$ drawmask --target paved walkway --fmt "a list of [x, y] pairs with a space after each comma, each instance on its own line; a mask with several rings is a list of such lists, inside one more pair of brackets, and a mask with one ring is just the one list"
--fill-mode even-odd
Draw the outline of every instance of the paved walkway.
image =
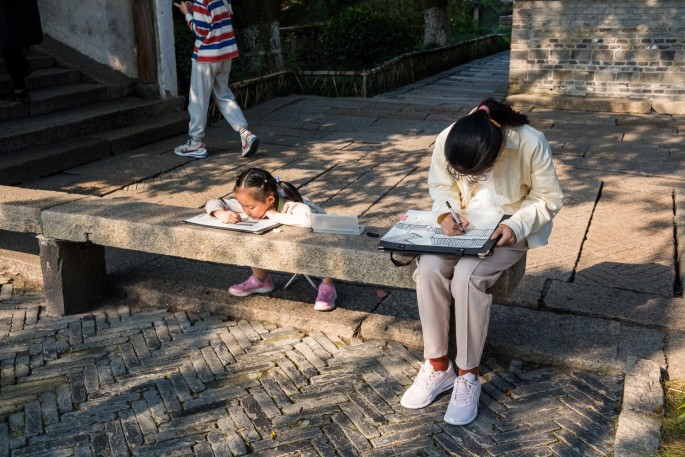
[[450, 426], [442, 420], [450, 396], [446, 394], [425, 410], [408, 410], [398, 405], [401, 396], [416, 374], [420, 355], [393, 341], [352, 339], [347, 342], [316, 330], [304, 333], [291, 328], [253, 322], [230, 320], [216, 314], [176, 312], [156, 308], [132, 314], [127, 306], [114, 303], [88, 314], [58, 318], [42, 318], [41, 293], [18, 290], [10, 299], [5, 287], [5, 299], [0, 305], [2, 391], [0, 398], [0, 455], [25, 456], [164, 456], [299, 455], [383, 456], [504, 455], [531, 456], [611, 455], [614, 430], [623, 389], [622, 378], [516, 362], [504, 367], [494, 358], [483, 360], [483, 391], [478, 419], [467, 427]]
[[[551, 245], [529, 252], [526, 277], [508, 302], [493, 305], [480, 418], [470, 427], [449, 427], [442, 422], [447, 396], [422, 412], [398, 408], [399, 397], [417, 370], [421, 343], [414, 293], [377, 290], [371, 287], [340, 283], [339, 308], [329, 314], [311, 311], [313, 292], [303, 280], [290, 290], [237, 300], [226, 293], [225, 286], [245, 276], [247, 270], [119, 251], [107, 253], [113, 300], [91, 313], [59, 319], [41, 317], [41, 293], [27, 292], [18, 281], [4, 286], [0, 298], [0, 418], [0, 451], [14, 455], [239, 455], [243, 454], [366, 455], [629, 455], [630, 437], [615, 430], [616, 421], [646, 431], [633, 446], [652, 442], [658, 404], [643, 412], [634, 397], [651, 399], [662, 367], [671, 377], [685, 379], [685, 338], [678, 255], [685, 243], [677, 241], [683, 222], [684, 117], [563, 112], [534, 109], [528, 113], [534, 125], [548, 136], [565, 193], [565, 205], [556, 220]], [[429, 205], [425, 182], [434, 136], [485, 97], [502, 98], [507, 88], [508, 54], [502, 52], [372, 99], [333, 99], [293, 96], [268, 101], [245, 112], [252, 127], [263, 139], [258, 156], [241, 159], [235, 133], [221, 124], [211, 128], [207, 140], [213, 154], [205, 160], [187, 160], [168, 151], [183, 138], [171, 139], [27, 184], [31, 187], [200, 208], [207, 199], [229, 194], [236, 175], [248, 166], [261, 166], [300, 186], [303, 193], [333, 213], [358, 215], [364, 223], [388, 227], [405, 208]]]

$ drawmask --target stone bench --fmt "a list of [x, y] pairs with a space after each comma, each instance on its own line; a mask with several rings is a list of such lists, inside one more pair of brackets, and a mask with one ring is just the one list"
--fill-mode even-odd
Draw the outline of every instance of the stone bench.
[[[100, 299], [104, 291], [106, 272], [104, 247], [111, 247], [175, 257], [233, 265], [248, 265], [281, 272], [333, 277], [337, 280], [393, 288], [414, 289], [413, 266], [397, 268], [392, 265], [388, 254], [377, 250], [378, 239], [364, 235], [357, 236], [316, 233], [296, 227], [282, 227], [281, 231], [258, 235], [202, 227], [183, 223], [184, 219], [197, 215], [202, 210], [142, 202], [133, 202], [105, 198], [0, 186], [0, 230], [37, 234], [39, 238], [41, 265], [49, 315], [62, 315], [85, 311]], [[525, 268], [525, 256], [518, 264], [506, 271], [491, 290], [497, 301], [508, 297], [523, 276]], [[372, 231], [383, 233], [387, 228], [366, 227]]]

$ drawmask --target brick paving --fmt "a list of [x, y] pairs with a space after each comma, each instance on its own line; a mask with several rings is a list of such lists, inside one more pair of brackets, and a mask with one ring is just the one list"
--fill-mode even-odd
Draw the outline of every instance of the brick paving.
[[504, 455], [535, 456], [612, 455], [614, 430], [623, 390], [623, 378], [509, 361], [506, 367], [491, 356], [483, 361], [483, 388], [478, 419], [467, 427], [450, 426], [442, 421], [449, 397], [446, 393], [424, 410], [407, 410], [398, 405], [401, 396], [416, 374], [421, 354], [389, 340], [347, 341], [318, 331], [306, 332], [266, 323], [231, 320], [217, 314], [177, 312], [156, 308], [132, 314], [124, 302], [112, 302], [88, 313], [58, 318], [45, 318], [42, 293], [20, 289], [11, 280], [4, 285], [0, 311], [0, 419], [0, 456], [229, 456], [233, 455], [384, 456]]

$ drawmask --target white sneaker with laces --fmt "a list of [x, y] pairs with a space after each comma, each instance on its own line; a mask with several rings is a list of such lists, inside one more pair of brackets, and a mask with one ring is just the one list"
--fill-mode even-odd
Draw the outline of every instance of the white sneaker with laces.
[[254, 134], [249, 131], [245, 131], [242, 140], [242, 149], [241, 153], [243, 157], [247, 157], [252, 155], [257, 152], [258, 147], [261, 141]]
[[454, 389], [446, 412], [444, 418], [445, 422], [452, 425], [465, 425], [470, 423], [475, 420], [478, 414], [478, 404], [481, 391], [480, 379], [474, 373], [466, 373], [465, 375], [457, 377], [454, 383]]
[[208, 154], [204, 143], [197, 141], [191, 138], [184, 144], [179, 146], [174, 149], [175, 154], [181, 156], [186, 156], [198, 158], [202, 158], [207, 157]]
[[420, 370], [412, 386], [406, 390], [401, 399], [400, 403], [403, 407], [411, 409], [418, 409], [427, 406], [441, 393], [453, 387], [456, 376], [451, 360], [447, 371], [436, 371], [428, 359], [422, 365]]

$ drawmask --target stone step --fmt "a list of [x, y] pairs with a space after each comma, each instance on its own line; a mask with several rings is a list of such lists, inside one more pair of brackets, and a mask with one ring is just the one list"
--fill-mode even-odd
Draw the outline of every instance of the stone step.
[[38, 89], [31, 91], [31, 103], [9, 102], [0, 102], [0, 121], [5, 121], [36, 116], [100, 102], [110, 98], [110, 91], [108, 86], [104, 85], [80, 82]]
[[29, 147], [58, 142], [71, 138], [86, 136], [112, 129], [116, 129], [140, 123], [182, 109], [185, 101], [180, 97], [171, 98], [166, 100], [147, 100], [131, 97], [125, 97], [118, 99], [110, 100], [78, 107], [65, 111], [55, 112], [35, 117], [11, 120], [0, 124], [0, 158], [12, 153]]
[[[27, 54], [26, 57], [28, 62], [31, 67], [35, 70], [52, 67], [54, 67], [55, 63], [55, 59], [51, 56], [40, 54]], [[3, 59], [0, 57], [0, 73], [7, 73], [7, 68]]]
[[[26, 79], [27, 88], [31, 91], [44, 88], [72, 83], [76, 83], [81, 81], [81, 72], [78, 70], [65, 68], [51, 67], [46, 68], [34, 69], [33, 73]], [[8, 73], [0, 74], [0, 94], [6, 94], [11, 92], [13, 88], [12, 81]]]
[[111, 155], [180, 134], [188, 130], [188, 114], [184, 111], [178, 111], [160, 116], [150, 116], [148, 120], [111, 130], [49, 144], [32, 147], [13, 154], [0, 155], [0, 184], [11, 185], [53, 174], [97, 160], [106, 158]]

